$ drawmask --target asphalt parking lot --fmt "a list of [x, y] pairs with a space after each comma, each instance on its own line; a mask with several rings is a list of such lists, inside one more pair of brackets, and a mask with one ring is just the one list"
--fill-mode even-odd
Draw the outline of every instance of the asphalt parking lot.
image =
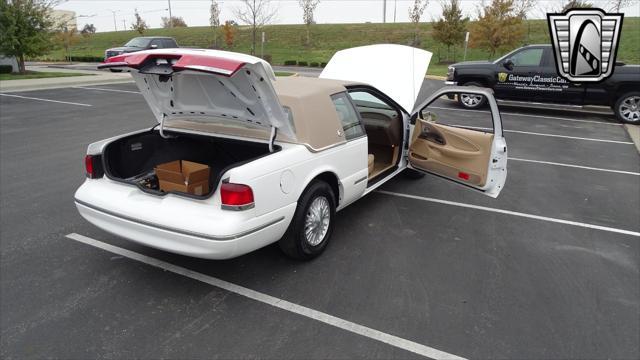
[[[91, 226], [76, 213], [72, 194], [84, 179], [83, 157], [88, 143], [156, 124], [134, 84], [123, 84], [14, 93], [0, 97], [0, 257], [1, 358], [239, 358], [410, 358], [450, 356], [469, 358], [639, 358], [640, 350], [640, 157], [624, 128], [607, 115], [504, 108], [502, 117], [509, 149], [509, 176], [500, 198], [493, 200], [430, 175], [417, 181], [400, 176], [340, 213], [331, 243], [323, 256], [307, 264], [288, 260], [273, 245], [231, 261], [207, 261], [169, 254], [131, 243]], [[423, 96], [441, 83], [429, 80], [423, 90]]]

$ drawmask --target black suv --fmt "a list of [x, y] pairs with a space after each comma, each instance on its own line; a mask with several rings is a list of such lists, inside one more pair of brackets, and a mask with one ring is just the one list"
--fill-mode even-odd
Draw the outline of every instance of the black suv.
[[[486, 87], [493, 88], [496, 98], [504, 103], [509, 101], [526, 102], [551, 107], [556, 104], [558, 108], [573, 108], [588, 105], [611, 107], [619, 121], [640, 125], [640, 66], [616, 63], [612, 76], [598, 83], [577, 83], [568, 81], [558, 75], [552, 45], [544, 45], [531, 45], [520, 48], [494, 61], [471, 61], [454, 64], [449, 67], [445, 84]], [[474, 109], [483, 106], [486, 101], [482, 96], [469, 94], [459, 94], [458, 101], [461, 106]]]
[[137, 37], [132, 39], [123, 46], [114, 48], [107, 49], [105, 52], [105, 60], [110, 57], [122, 54], [151, 49], [162, 48], [177, 48], [179, 47], [175, 39], [168, 37]]

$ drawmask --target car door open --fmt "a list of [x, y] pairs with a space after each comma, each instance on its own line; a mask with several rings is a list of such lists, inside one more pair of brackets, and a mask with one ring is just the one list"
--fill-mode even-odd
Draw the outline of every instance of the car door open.
[[489, 105], [488, 109], [468, 110], [461, 111], [447, 95], [460, 93], [461, 87], [447, 87], [440, 90], [416, 108], [414, 115], [415, 125], [410, 140], [408, 155], [409, 168], [432, 173], [475, 189], [491, 197], [497, 197], [505, 184], [507, 172], [507, 146], [503, 135], [500, 115], [491, 90], [483, 88], [464, 87], [464, 92], [485, 96]]

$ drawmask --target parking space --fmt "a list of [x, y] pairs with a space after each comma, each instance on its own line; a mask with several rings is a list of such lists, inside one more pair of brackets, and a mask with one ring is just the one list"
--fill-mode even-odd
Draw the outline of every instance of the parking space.
[[[610, 115], [513, 108], [501, 108], [510, 157], [507, 184], [499, 199], [491, 199], [429, 175], [417, 181], [400, 176], [339, 213], [331, 245], [321, 257], [309, 263], [294, 262], [282, 256], [274, 245], [233, 260], [209, 261], [179, 256], [139, 246], [91, 226], [76, 213], [72, 194], [84, 179], [83, 158], [87, 143], [152, 125], [156, 122], [133, 83], [13, 93], [19, 97], [0, 96], [0, 179], [1, 195], [0, 292], [1, 357], [6, 358], [43, 357], [156, 357], [399, 358], [457, 356], [468, 358], [635, 358], [639, 357], [640, 303], [640, 156], [624, 129]], [[471, 125], [474, 118], [447, 100], [437, 105]], [[433, 91], [442, 82], [426, 81], [421, 97]], [[88, 244], [74, 239], [92, 239]]]

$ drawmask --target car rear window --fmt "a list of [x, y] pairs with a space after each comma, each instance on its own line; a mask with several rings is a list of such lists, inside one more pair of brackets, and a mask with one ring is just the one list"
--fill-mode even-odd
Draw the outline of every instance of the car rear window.
[[346, 93], [341, 93], [331, 96], [332, 100], [343, 128], [344, 133], [347, 140], [353, 139], [365, 135], [365, 132], [358, 115]]

